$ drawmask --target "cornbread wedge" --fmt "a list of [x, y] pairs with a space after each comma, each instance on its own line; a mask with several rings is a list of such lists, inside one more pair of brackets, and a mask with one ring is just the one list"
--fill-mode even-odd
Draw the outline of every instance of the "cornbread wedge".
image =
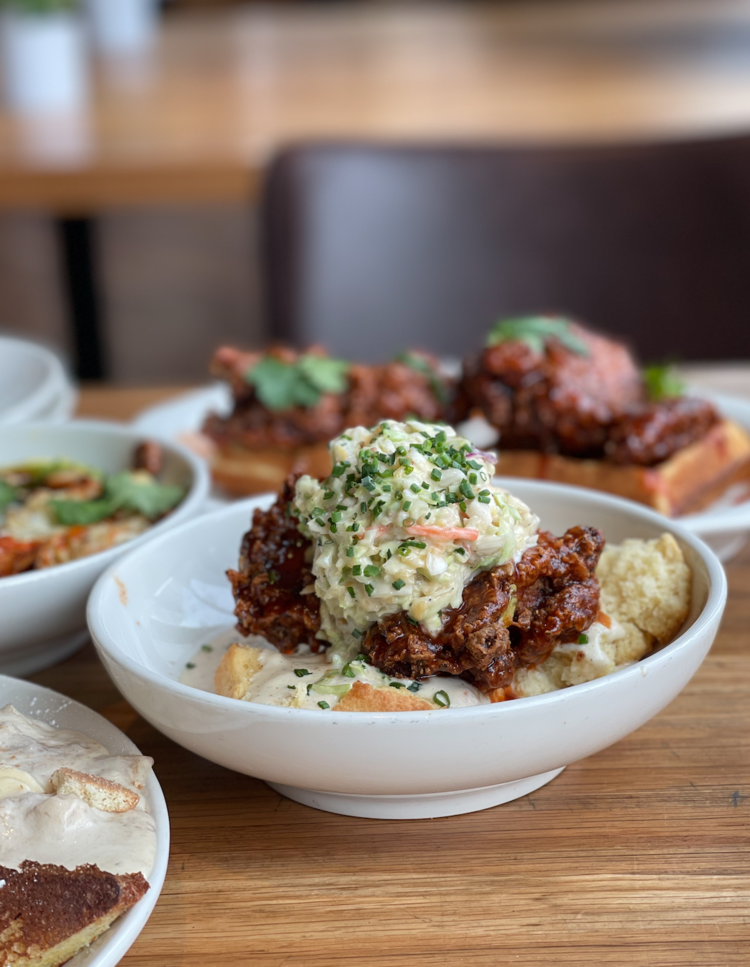
[[102, 871], [95, 866], [80, 866], [71, 871], [64, 867], [25, 862], [19, 870], [0, 867], [0, 967], [59, 967], [103, 933], [115, 920], [134, 905], [150, 888], [141, 873], [116, 876]]

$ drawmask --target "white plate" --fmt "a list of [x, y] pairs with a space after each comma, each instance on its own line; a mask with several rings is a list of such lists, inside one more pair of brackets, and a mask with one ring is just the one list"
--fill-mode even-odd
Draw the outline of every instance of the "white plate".
[[[66, 963], [66, 967], [114, 967], [123, 957], [143, 928], [156, 904], [163, 886], [169, 854], [170, 834], [169, 817], [163, 793], [155, 776], [151, 773], [143, 793], [156, 825], [156, 853], [154, 866], [148, 878], [150, 888], [144, 897], [88, 948]], [[117, 728], [93, 710], [58, 693], [31, 683], [0, 675], [0, 708], [11, 702], [23, 714], [61, 728], [77, 730], [101, 743], [111, 754], [122, 755], [140, 754], [136, 746]]]
[[145, 434], [155, 434], [163, 438], [179, 441], [182, 434], [200, 431], [207, 414], [213, 410], [223, 414], [231, 411], [232, 405], [231, 393], [225, 384], [217, 384], [179, 395], [171, 399], [143, 410], [132, 422], [132, 426]]
[[7, 336], [0, 336], [0, 424], [14, 424], [42, 418], [57, 402], [59, 398], [70, 385], [62, 363], [51, 351], [32, 342]]
[[[228, 412], [231, 408], [231, 395], [222, 383], [184, 394], [145, 410], [133, 421], [133, 426], [145, 433], [152, 433], [178, 441], [182, 433], [198, 431], [209, 411]], [[750, 498], [733, 505], [729, 499], [723, 499], [709, 510], [680, 518], [680, 523], [707, 542], [723, 562], [727, 561], [740, 551], [750, 536]], [[720, 395], [696, 390], [694, 395], [710, 399], [716, 403], [722, 413], [742, 426], [750, 432], [750, 401], [736, 397]], [[471, 438], [480, 446], [490, 446], [497, 433], [482, 420], [472, 420]], [[216, 504], [224, 502], [220, 494], [215, 494]]]

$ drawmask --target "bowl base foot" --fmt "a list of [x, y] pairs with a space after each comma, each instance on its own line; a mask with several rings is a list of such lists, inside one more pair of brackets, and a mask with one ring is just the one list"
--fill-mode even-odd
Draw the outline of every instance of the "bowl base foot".
[[429, 819], [478, 811], [517, 799], [539, 788], [549, 782], [562, 772], [562, 767], [546, 773], [514, 781], [486, 787], [448, 792], [417, 795], [354, 795], [305, 789], [276, 783], [268, 782], [269, 786], [286, 797], [319, 810], [350, 816], [379, 819]]
[[89, 638], [88, 630], [83, 629], [37, 644], [23, 646], [2, 654], [0, 658], [0, 673], [16, 677], [22, 677], [35, 673], [60, 662], [81, 648]]

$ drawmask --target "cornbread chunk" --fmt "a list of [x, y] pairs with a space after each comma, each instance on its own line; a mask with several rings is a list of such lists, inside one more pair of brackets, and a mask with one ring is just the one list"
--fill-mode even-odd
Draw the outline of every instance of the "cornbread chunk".
[[20, 870], [0, 866], [0, 967], [59, 967], [106, 930], [119, 916], [135, 904], [149, 890], [149, 885], [141, 873], [114, 876], [91, 865], [81, 866], [72, 871], [60, 866], [27, 862], [23, 863]]
[[413, 694], [409, 693], [404, 689], [384, 688], [377, 688], [368, 683], [355, 681], [347, 694], [343, 696], [332, 711], [351, 712], [394, 712], [424, 710], [430, 710], [436, 708], [434, 704]]
[[252, 679], [263, 667], [261, 659], [262, 649], [234, 643], [230, 647], [223, 657], [215, 673], [214, 683], [217, 694], [228, 697], [242, 700], [246, 695]]
[[606, 546], [596, 571], [601, 587], [601, 610], [611, 625], [598, 636], [591, 634], [587, 643], [574, 642], [558, 646], [546, 661], [537, 666], [516, 670], [512, 688], [518, 697], [528, 697], [596, 679], [639, 660], [649, 654], [655, 646], [665, 644], [676, 635], [689, 613], [691, 597], [691, 573], [680, 547], [671, 535], [665, 533], [659, 538], [647, 541], [630, 539], [617, 546]]
[[120, 784], [108, 779], [84, 773], [68, 768], [61, 768], [52, 774], [51, 783], [53, 790], [58, 794], [75, 796], [85, 802], [90, 806], [101, 811], [119, 813], [126, 812], [136, 807], [140, 798], [138, 794]]

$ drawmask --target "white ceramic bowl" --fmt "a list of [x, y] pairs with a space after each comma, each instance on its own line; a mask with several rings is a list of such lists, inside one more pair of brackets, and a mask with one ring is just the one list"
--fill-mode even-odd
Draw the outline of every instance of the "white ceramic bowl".
[[[156, 851], [154, 867], [148, 878], [150, 889], [140, 901], [87, 949], [66, 963], [68, 967], [113, 967], [118, 964], [143, 928], [159, 897], [165, 877], [169, 855], [170, 833], [169, 817], [162, 790], [155, 776], [151, 773], [143, 792], [156, 825]], [[77, 730], [101, 743], [112, 755], [139, 755], [139, 750], [120, 730], [94, 711], [56, 692], [31, 683], [0, 675], [0, 708], [12, 703], [23, 714], [61, 728]]]
[[[78, 648], [87, 638], [85, 614], [86, 601], [94, 581], [104, 569], [127, 550], [143, 544], [154, 535], [185, 521], [196, 513], [205, 501], [210, 484], [205, 465], [186, 449], [174, 443], [163, 442], [165, 457], [164, 480], [187, 487], [186, 497], [170, 515], [133, 541], [101, 553], [53, 568], [25, 573], [0, 579], [0, 672], [23, 676], [58, 661]], [[67, 457], [112, 473], [130, 467], [134, 448], [146, 438], [142, 433], [113, 423], [81, 421], [58, 425], [43, 423], [0, 427], [0, 468], [37, 457]]]
[[69, 392], [69, 382], [62, 363], [51, 351], [32, 342], [7, 336], [0, 336], [0, 424], [14, 424], [45, 418], [53, 410], [62, 396]]
[[566, 765], [609, 746], [646, 722], [678, 694], [700, 665], [715, 636], [727, 597], [723, 568], [708, 547], [682, 527], [641, 506], [600, 493], [543, 482], [513, 480], [512, 490], [541, 516], [542, 526], [558, 533], [578, 523], [598, 526], [612, 543], [630, 537], [649, 538], [671, 531], [683, 548], [693, 572], [693, 608], [684, 631], [673, 643], [637, 664], [596, 681], [538, 697], [470, 708], [409, 713], [341, 714], [272, 707], [229, 699], [190, 688], [176, 681], [187, 660], [213, 635], [232, 626], [232, 599], [223, 571], [236, 564], [239, 545], [254, 506], [267, 505], [271, 498], [254, 498], [225, 508], [182, 527], [125, 556], [99, 579], [88, 604], [89, 626], [99, 654], [119, 689], [147, 720], [179, 744], [223, 766], [264, 779], [287, 796], [315, 807], [345, 814], [385, 818], [431, 817], [472, 811], [516, 798], [551, 780]]

